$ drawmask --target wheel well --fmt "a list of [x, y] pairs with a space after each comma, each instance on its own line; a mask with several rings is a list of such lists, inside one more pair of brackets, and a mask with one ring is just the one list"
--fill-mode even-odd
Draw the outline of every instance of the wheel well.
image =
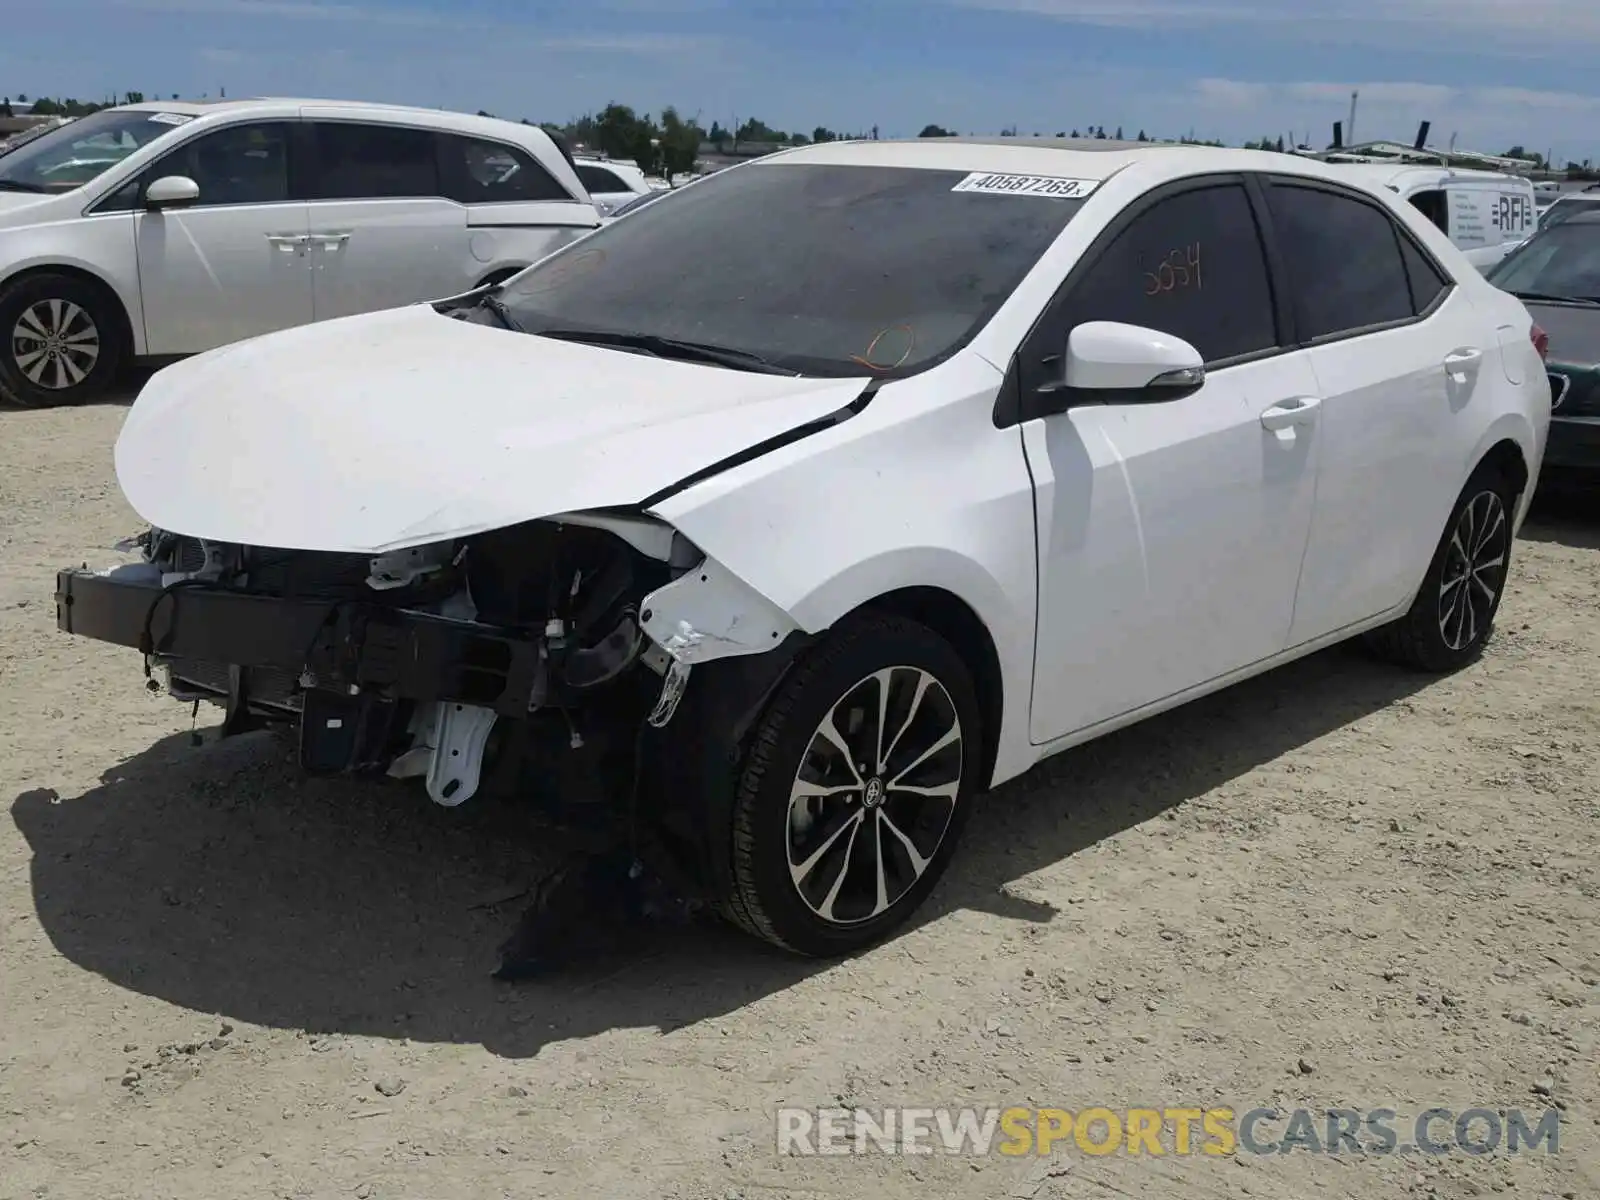
[[989, 631], [977, 614], [963, 601], [951, 593], [938, 588], [916, 587], [896, 591], [877, 598], [864, 607], [901, 616], [923, 625], [944, 638], [961, 657], [972, 674], [983, 723], [983, 780], [991, 780], [997, 754], [1004, 699], [1002, 677], [998, 654]]
[[1529, 481], [1529, 470], [1520, 447], [1513, 440], [1505, 439], [1495, 444], [1485, 455], [1480, 465], [1490, 467], [1501, 474], [1514, 485], [1516, 494], [1521, 495], [1525, 490]]
[[133, 335], [131, 321], [123, 302], [116, 292], [105, 280], [89, 271], [72, 266], [51, 264], [27, 268], [0, 281], [0, 293], [16, 284], [38, 276], [56, 275], [75, 279], [93, 288], [107, 301], [112, 315], [117, 324], [116, 334], [121, 340], [121, 350], [130, 355], [133, 351]]

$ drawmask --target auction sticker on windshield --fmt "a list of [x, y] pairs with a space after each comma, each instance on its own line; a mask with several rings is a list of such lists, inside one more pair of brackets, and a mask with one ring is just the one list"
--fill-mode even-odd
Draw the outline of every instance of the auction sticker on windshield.
[[156, 112], [149, 117], [149, 122], [176, 126], [184, 124], [193, 119], [190, 115], [164, 112]]
[[952, 192], [1046, 197], [1068, 199], [1079, 199], [1087, 196], [1097, 187], [1099, 181], [1064, 177], [973, 172], [951, 188]]

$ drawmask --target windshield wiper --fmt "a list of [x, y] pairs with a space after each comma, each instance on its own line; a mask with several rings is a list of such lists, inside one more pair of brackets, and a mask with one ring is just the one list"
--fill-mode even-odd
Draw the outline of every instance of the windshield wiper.
[[504, 328], [510, 331], [522, 333], [526, 332], [510, 311], [503, 301], [493, 292], [488, 292], [479, 298], [478, 305], [491, 312]]
[[1600, 305], [1600, 299], [1592, 297], [1581, 297], [1531, 291], [1516, 290], [1510, 293], [1523, 301], [1566, 303], [1587, 306], [1595, 306]]
[[700, 362], [753, 372], [797, 376], [801, 373], [780, 366], [754, 353], [710, 344], [664, 337], [652, 334], [557, 328], [536, 331], [537, 336], [595, 345], [641, 350], [661, 358]]
[[41, 185], [10, 180], [0, 179], [0, 191], [11, 191], [44, 194], [48, 194], [48, 189]]

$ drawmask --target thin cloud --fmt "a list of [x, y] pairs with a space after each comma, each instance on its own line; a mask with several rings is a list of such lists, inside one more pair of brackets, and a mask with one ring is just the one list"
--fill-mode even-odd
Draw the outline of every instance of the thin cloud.
[[1591, 0], [1530, 0], [1511, 6], [1495, 0], [1374, 0], [1320, 12], [1278, 0], [1065, 0], [943, 0], [949, 6], [1029, 15], [1065, 22], [1116, 28], [1171, 29], [1248, 26], [1257, 36], [1279, 40], [1373, 44], [1397, 47], [1410, 38], [1418, 53], [1440, 48], [1484, 50], [1483, 35], [1494, 36], [1494, 53], [1566, 58], [1575, 44], [1600, 45], [1600, 5]]

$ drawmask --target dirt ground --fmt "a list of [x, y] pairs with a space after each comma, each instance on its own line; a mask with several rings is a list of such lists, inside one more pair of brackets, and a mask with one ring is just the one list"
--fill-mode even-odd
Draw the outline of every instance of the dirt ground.
[[[1484, 661], [1456, 677], [1428, 682], [1337, 649], [1072, 753], [984, 800], [953, 868], [917, 928], [854, 961], [820, 966], [779, 957], [728, 931], [691, 928], [558, 980], [508, 988], [488, 973], [536, 854], [515, 810], [431, 807], [419, 788], [301, 780], [270, 737], [191, 746], [189, 710], [144, 689], [137, 655], [56, 634], [51, 591], [59, 565], [117, 561], [105, 547], [139, 528], [114, 484], [110, 450], [125, 408], [108, 404], [69, 412], [0, 411], [0, 1139], [0, 1198], [53, 1197], [663, 1198], [1138, 1197], [1600, 1197], [1600, 767], [1600, 514], [1592, 502], [1547, 506], [1525, 531], [1496, 637]], [[1564, 1105], [1560, 1153], [1531, 1155], [1190, 1157], [778, 1158], [776, 1106], [979, 1105], [1429, 1108], [1544, 1109]]]

